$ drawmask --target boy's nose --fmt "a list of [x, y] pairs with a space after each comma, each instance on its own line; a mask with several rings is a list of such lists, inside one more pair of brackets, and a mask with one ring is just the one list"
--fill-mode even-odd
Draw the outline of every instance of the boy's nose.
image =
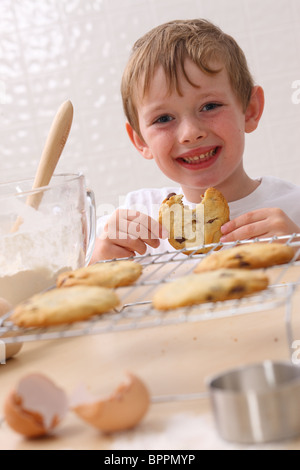
[[202, 139], [207, 135], [207, 132], [200, 123], [197, 119], [189, 119], [181, 123], [179, 134], [179, 139], [180, 143], [192, 143]]

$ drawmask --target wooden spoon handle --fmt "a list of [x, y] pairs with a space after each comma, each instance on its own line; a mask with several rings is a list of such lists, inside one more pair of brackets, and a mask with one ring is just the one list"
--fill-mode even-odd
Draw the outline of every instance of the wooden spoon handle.
[[[73, 117], [73, 104], [68, 100], [62, 104], [56, 114], [51, 126], [38, 166], [32, 188], [33, 190], [40, 187], [47, 186], [50, 181], [62, 152], [68, 137], [72, 123]], [[26, 204], [36, 209], [39, 207], [43, 194], [43, 193], [39, 191], [28, 196], [26, 200]], [[16, 221], [10, 231], [13, 233], [18, 231], [19, 227], [23, 222], [22, 216], [18, 216]]]
[[[73, 117], [73, 104], [68, 100], [61, 105], [53, 121], [45, 144], [35, 177], [32, 189], [48, 185], [54, 172], [68, 137], [72, 123]], [[28, 196], [27, 200], [27, 204], [37, 209], [40, 203], [42, 197], [42, 193], [37, 193]]]

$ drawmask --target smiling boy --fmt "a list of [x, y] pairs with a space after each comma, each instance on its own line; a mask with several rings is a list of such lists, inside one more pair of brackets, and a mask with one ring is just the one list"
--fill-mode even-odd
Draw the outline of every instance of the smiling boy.
[[145, 159], [154, 160], [160, 170], [169, 178], [177, 183], [178, 187], [139, 190], [128, 194], [124, 207], [120, 208], [108, 219], [96, 243], [92, 261], [130, 256], [148, 251], [170, 249], [169, 243], [165, 239], [167, 235], [157, 221], [157, 209], [164, 198], [170, 193], [184, 194], [184, 203], [192, 206], [201, 201], [201, 197], [208, 187], [215, 187], [224, 195], [230, 206], [231, 220], [222, 227], [222, 242], [300, 232], [300, 206], [296, 205], [300, 198], [300, 187], [273, 177], [253, 179], [245, 172], [243, 161], [245, 134], [252, 132], [257, 128], [264, 106], [264, 93], [260, 86], [255, 85], [243, 53], [233, 38], [225, 34], [217, 27], [204, 19], [191, 20], [173, 21], [156, 27], [136, 42], [122, 79], [122, 94], [124, 109], [127, 119], [126, 128], [132, 143]]

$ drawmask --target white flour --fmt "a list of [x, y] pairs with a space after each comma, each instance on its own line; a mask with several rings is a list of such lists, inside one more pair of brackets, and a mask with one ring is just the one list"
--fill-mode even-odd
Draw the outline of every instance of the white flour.
[[0, 232], [0, 295], [14, 305], [36, 293], [54, 285], [59, 272], [74, 269], [84, 264], [82, 223], [80, 213], [74, 213], [68, 217], [53, 213], [45, 215], [35, 211], [34, 215], [38, 220], [24, 222], [16, 233], [10, 233], [6, 228], [6, 234]]
[[233, 443], [225, 442], [219, 437], [215, 428], [213, 417], [209, 414], [200, 415], [196, 416], [188, 413], [177, 413], [165, 420], [161, 419], [146, 419], [138, 426], [133, 430], [126, 433], [115, 435], [111, 449], [122, 450], [128, 450], [132, 449], [137, 450], [209, 450], [268, 450], [285, 449], [287, 446], [285, 442], [260, 445], [245, 446]]

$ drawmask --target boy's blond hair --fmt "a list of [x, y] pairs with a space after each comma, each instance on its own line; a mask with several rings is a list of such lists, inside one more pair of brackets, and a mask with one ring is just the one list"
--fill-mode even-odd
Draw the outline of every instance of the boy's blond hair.
[[181, 95], [178, 78], [178, 74], [181, 70], [190, 84], [195, 86], [184, 71], [184, 62], [186, 58], [190, 58], [205, 74], [217, 74], [222, 69], [212, 69], [209, 65], [215, 61], [223, 63], [229, 76], [230, 83], [234, 92], [240, 101], [245, 112], [249, 102], [254, 82], [248, 67], [244, 53], [233, 38], [225, 33], [218, 27], [205, 19], [195, 19], [193, 20], [176, 20], [161, 25], [153, 29], [138, 40], [134, 44], [131, 56], [124, 71], [121, 87], [124, 111], [128, 121], [135, 131], [140, 135], [138, 116], [136, 107], [137, 89], [142, 91], [142, 98], [147, 92], [154, 74], [158, 66], [162, 66], [169, 84], [170, 90], [176, 89]]

